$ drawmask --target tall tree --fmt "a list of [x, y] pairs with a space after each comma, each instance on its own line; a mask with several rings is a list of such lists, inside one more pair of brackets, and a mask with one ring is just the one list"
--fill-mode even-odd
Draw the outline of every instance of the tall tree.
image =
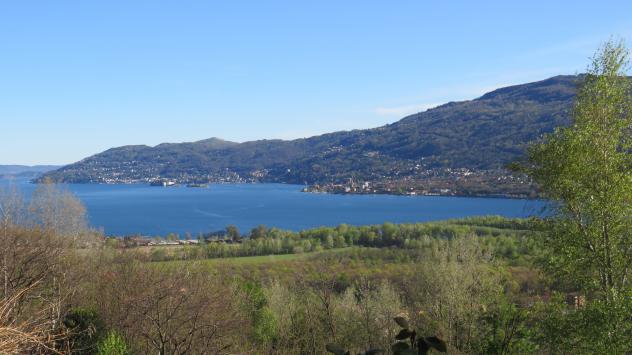
[[539, 185], [551, 204], [553, 215], [549, 218], [550, 228], [546, 241], [550, 252], [548, 266], [558, 280], [568, 282], [587, 296], [588, 302], [584, 311], [572, 313], [586, 322], [571, 322], [584, 336], [602, 340], [601, 345], [607, 349], [623, 349], [631, 344], [623, 338], [631, 331], [632, 297], [629, 277], [632, 261], [632, 102], [630, 81], [626, 74], [629, 63], [629, 52], [622, 42], [609, 41], [596, 53], [580, 86], [572, 114], [572, 124], [545, 137], [542, 142], [531, 147], [527, 164], [521, 166]]
[[33, 223], [48, 231], [53, 232], [56, 234], [75, 238], [83, 234], [87, 231], [86, 211], [85, 207], [80, 200], [73, 195], [70, 191], [60, 186], [55, 184], [47, 178], [44, 182], [38, 185], [32, 195], [29, 207], [29, 214]]
[[241, 239], [241, 235], [239, 229], [234, 225], [230, 225], [226, 227], [226, 230], [228, 238], [234, 241]]
[[560, 128], [530, 149], [527, 171], [540, 186], [547, 197], [552, 200], [554, 228], [549, 235], [548, 241], [555, 253], [552, 265], [561, 276], [572, 276], [578, 286], [587, 291], [594, 291], [607, 300], [617, 297], [629, 287], [629, 271], [632, 254], [632, 156], [632, 100], [630, 82], [626, 76], [629, 53], [623, 43], [606, 42], [594, 57], [580, 86], [572, 115], [573, 120], [570, 127]]

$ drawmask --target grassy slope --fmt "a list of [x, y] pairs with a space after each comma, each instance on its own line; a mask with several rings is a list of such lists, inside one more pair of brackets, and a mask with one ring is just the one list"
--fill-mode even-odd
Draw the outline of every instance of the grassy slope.
[[214, 265], [229, 263], [227, 264], [247, 265], [267, 263], [273, 263], [283, 261], [290, 261], [303, 260], [311, 256], [320, 253], [305, 253], [301, 254], [292, 254], [274, 255], [258, 256], [236, 257], [216, 258], [212, 259], [194, 260], [184, 260], [166, 261], [159, 262], [157, 263], [167, 265], [192, 264], [196, 264], [208, 266], [216, 266]]

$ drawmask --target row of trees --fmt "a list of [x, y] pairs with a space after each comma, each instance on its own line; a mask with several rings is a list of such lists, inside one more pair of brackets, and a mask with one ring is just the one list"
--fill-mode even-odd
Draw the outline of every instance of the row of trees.
[[193, 259], [306, 253], [357, 246], [378, 248], [391, 247], [408, 249], [427, 248], [436, 241], [453, 239], [462, 236], [482, 237], [488, 249], [492, 249], [499, 255], [513, 262], [525, 263], [523, 259], [536, 254], [540, 248], [538, 240], [532, 237], [538, 233], [539, 225], [533, 220], [513, 220], [496, 217], [483, 217], [460, 221], [411, 224], [397, 224], [387, 223], [371, 226], [357, 226], [341, 225], [337, 227], [324, 227], [298, 232], [284, 231], [274, 228], [257, 227], [257, 233], [234, 243], [212, 242], [180, 249], [154, 248], [151, 260], [158, 261], [181, 259]]

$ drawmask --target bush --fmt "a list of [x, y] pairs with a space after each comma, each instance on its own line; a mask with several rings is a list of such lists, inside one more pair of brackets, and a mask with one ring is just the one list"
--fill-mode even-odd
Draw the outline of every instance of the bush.
[[98, 343], [96, 351], [96, 355], [130, 355], [131, 353], [124, 339], [117, 333], [111, 330], [107, 336]]

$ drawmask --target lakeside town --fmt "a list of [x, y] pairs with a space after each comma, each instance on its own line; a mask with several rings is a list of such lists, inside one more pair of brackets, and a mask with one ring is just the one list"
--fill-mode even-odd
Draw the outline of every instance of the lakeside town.
[[[510, 174], [503, 170], [474, 170], [465, 168], [455, 169], [430, 169], [421, 174], [404, 176], [385, 176], [378, 180], [360, 179], [349, 178], [341, 182], [332, 182], [308, 185], [300, 191], [308, 193], [355, 194], [377, 194], [419, 196], [451, 196], [474, 197], [490, 197], [532, 199], [538, 197], [538, 193], [533, 183], [527, 178], [523, 176]], [[155, 178], [149, 181], [149, 185], [168, 187], [182, 185], [189, 187], [207, 187], [209, 183], [265, 183], [261, 180], [262, 174], [254, 178], [242, 178], [237, 174], [235, 174], [236, 179], [215, 181], [210, 178], [208, 183], [190, 182], [183, 180]], [[141, 183], [145, 181], [127, 182], [130, 183]]]
[[407, 176], [399, 178], [393, 178], [389, 177], [379, 181], [361, 181], [350, 178], [343, 183], [314, 184], [303, 189], [303, 192], [345, 194], [383, 194], [417, 196], [457, 196], [480, 197], [527, 198], [537, 198], [538, 194], [532, 182], [526, 177], [513, 175], [501, 170], [490, 170], [452, 169], [433, 169], [420, 176]]
[[186, 235], [182, 239], [180, 235], [172, 233], [164, 237], [156, 236], [137, 235], [117, 236], [108, 236], [103, 239], [108, 246], [118, 248], [156, 247], [163, 246], [176, 246], [197, 245], [214, 243], [223, 244], [242, 244], [242, 236], [231, 236], [224, 230], [200, 234], [196, 239], [190, 235]]
[[80, 183], [124, 184], [148, 184], [152, 186], [171, 187], [175, 186], [206, 187], [210, 184], [275, 183], [293, 183], [307, 186], [301, 191], [313, 193], [354, 194], [379, 194], [421, 196], [455, 196], [521, 198], [537, 198], [538, 194], [535, 185], [525, 176], [512, 173], [504, 169], [486, 169], [427, 167], [419, 163], [412, 163], [397, 165], [386, 172], [367, 176], [355, 173], [353, 177], [337, 176], [323, 177], [322, 181], [313, 182], [289, 180], [281, 178], [267, 169], [239, 172], [229, 169], [204, 173], [197, 171], [170, 173], [165, 171], [165, 167], [148, 165], [141, 162], [133, 161], [115, 165], [92, 164], [80, 175], [74, 178], [73, 182]]

